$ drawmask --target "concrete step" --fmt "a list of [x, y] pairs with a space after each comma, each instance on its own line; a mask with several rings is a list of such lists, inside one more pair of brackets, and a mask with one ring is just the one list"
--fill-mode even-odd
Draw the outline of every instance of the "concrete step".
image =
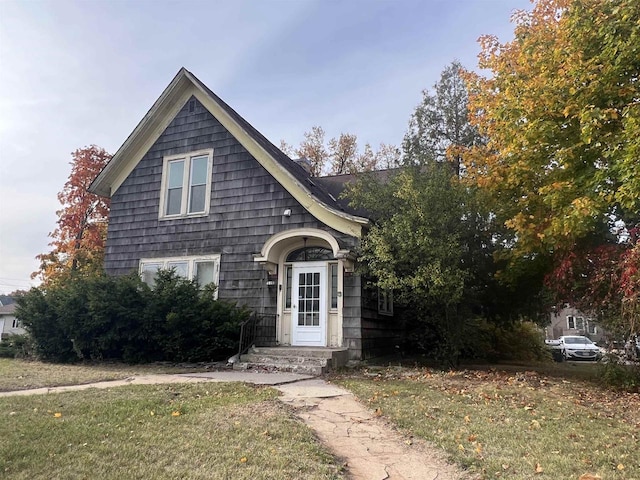
[[343, 352], [346, 352], [346, 349], [332, 348], [308, 347], [294, 347], [282, 346], [280, 347], [253, 347], [250, 349], [250, 353], [266, 354], [271, 355], [297, 356], [304, 357], [327, 358], [332, 358], [334, 354]]
[[270, 371], [278, 371], [320, 375], [326, 373], [331, 369], [335, 369], [345, 365], [348, 359], [348, 352], [346, 348], [295, 347], [253, 347], [245, 354], [241, 356], [238, 363], [234, 364], [234, 369], [260, 369]]
[[288, 372], [295, 373], [318, 376], [327, 373], [327, 367], [318, 365], [294, 364], [289, 364], [261, 362], [256, 363], [252, 362], [238, 362], [233, 365], [233, 370], [256, 370], [272, 372]]
[[252, 353], [245, 354], [240, 357], [240, 362], [251, 363], [279, 364], [284, 365], [288, 364], [293, 365], [305, 365], [326, 367], [331, 358], [309, 357], [267, 354], [256, 353], [250, 352]]

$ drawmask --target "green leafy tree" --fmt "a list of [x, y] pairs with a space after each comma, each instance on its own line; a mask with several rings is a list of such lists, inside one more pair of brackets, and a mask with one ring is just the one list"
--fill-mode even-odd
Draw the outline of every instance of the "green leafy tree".
[[[620, 273], [632, 271], [633, 246], [628, 232], [638, 223], [640, 200], [640, 129], [640, 2], [629, 0], [538, 0], [531, 11], [518, 12], [515, 16], [515, 39], [502, 44], [493, 35], [481, 38], [480, 67], [490, 71], [490, 77], [467, 73], [472, 123], [489, 139], [486, 144], [473, 146], [466, 154], [470, 179], [489, 196], [494, 213], [508, 229], [501, 231], [500, 241], [510, 261], [509, 276], [518, 275], [518, 266], [546, 256], [549, 273], [547, 283], [554, 291], [559, 302], [569, 301], [581, 303], [583, 308], [617, 324], [625, 317], [628, 329], [634, 322], [631, 306], [638, 299], [628, 292], [638, 292], [637, 276]], [[615, 237], [615, 225], [621, 223], [627, 227], [618, 229], [619, 236]]]

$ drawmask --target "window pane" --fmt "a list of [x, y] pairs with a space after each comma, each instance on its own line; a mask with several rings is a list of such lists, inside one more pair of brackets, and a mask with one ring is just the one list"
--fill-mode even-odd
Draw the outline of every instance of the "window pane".
[[286, 266], [285, 269], [286, 275], [285, 298], [285, 308], [291, 308], [291, 297], [292, 271], [292, 267], [290, 266]]
[[190, 186], [198, 185], [202, 185], [206, 184], [207, 178], [208, 156], [194, 157], [191, 162], [191, 173]]
[[189, 213], [205, 212], [206, 190], [206, 185], [197, 185], [191, 187], [189, 203]]
[[202, 287], [206, 285], [215, 281], [215, 269], [216, 263], [211, 261], [211, 262], [196, 262], [195, 280], [197, 281], [198, 285]]
[[169, 189], [167, 193], [166, 206], [166, 215], [173, 215], [180, 214], [181, 212], [182, 188], [175, 188], [173, 189]]
[[188, 262], [168, 262], [167, 265], [167, 269], [174, 269], [176, 274], [181, 277], [186, 278], [187, 278], [188, 274]]
[[184, 160], [175, 161], [169, 162], [169, 169], [168, 176], [169, 174], [167, 185], [168, 189], [176, 188], [183, 186], [184, 173]]
[[148, 263], [142, 265], [141, 270], [141, 277], [143, 282], [152, 287], [155, 285], [155, 278], [158, 270], [162, 268], [162, 263]]
[[338, 265], [334, 264], [330, 264], [331, 272], [331, 308], [337, 308], [338, 299], [337, 292], [338, 287], [337, 270]]

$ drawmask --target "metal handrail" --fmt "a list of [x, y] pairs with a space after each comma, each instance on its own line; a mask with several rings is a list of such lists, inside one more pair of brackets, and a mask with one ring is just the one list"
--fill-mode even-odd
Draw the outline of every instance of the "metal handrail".
[[259, 315], [254, 312], [248, 319], [240, 324], [240, 339], [238, 349], [238, 358], [249, 350], [253, 345], [258, 346], [272, 346], [276, 344], [276, 315]]

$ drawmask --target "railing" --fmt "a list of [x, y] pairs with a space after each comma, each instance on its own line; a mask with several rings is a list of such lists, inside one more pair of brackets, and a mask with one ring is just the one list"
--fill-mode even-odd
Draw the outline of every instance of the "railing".
[[250, 318], [241, 324], [240, 341], [239, 340], [238, 356], [244, 354], [253, 346], [272, 346], [276, 345], [276, 315], [260, 315], [253, 313]]

